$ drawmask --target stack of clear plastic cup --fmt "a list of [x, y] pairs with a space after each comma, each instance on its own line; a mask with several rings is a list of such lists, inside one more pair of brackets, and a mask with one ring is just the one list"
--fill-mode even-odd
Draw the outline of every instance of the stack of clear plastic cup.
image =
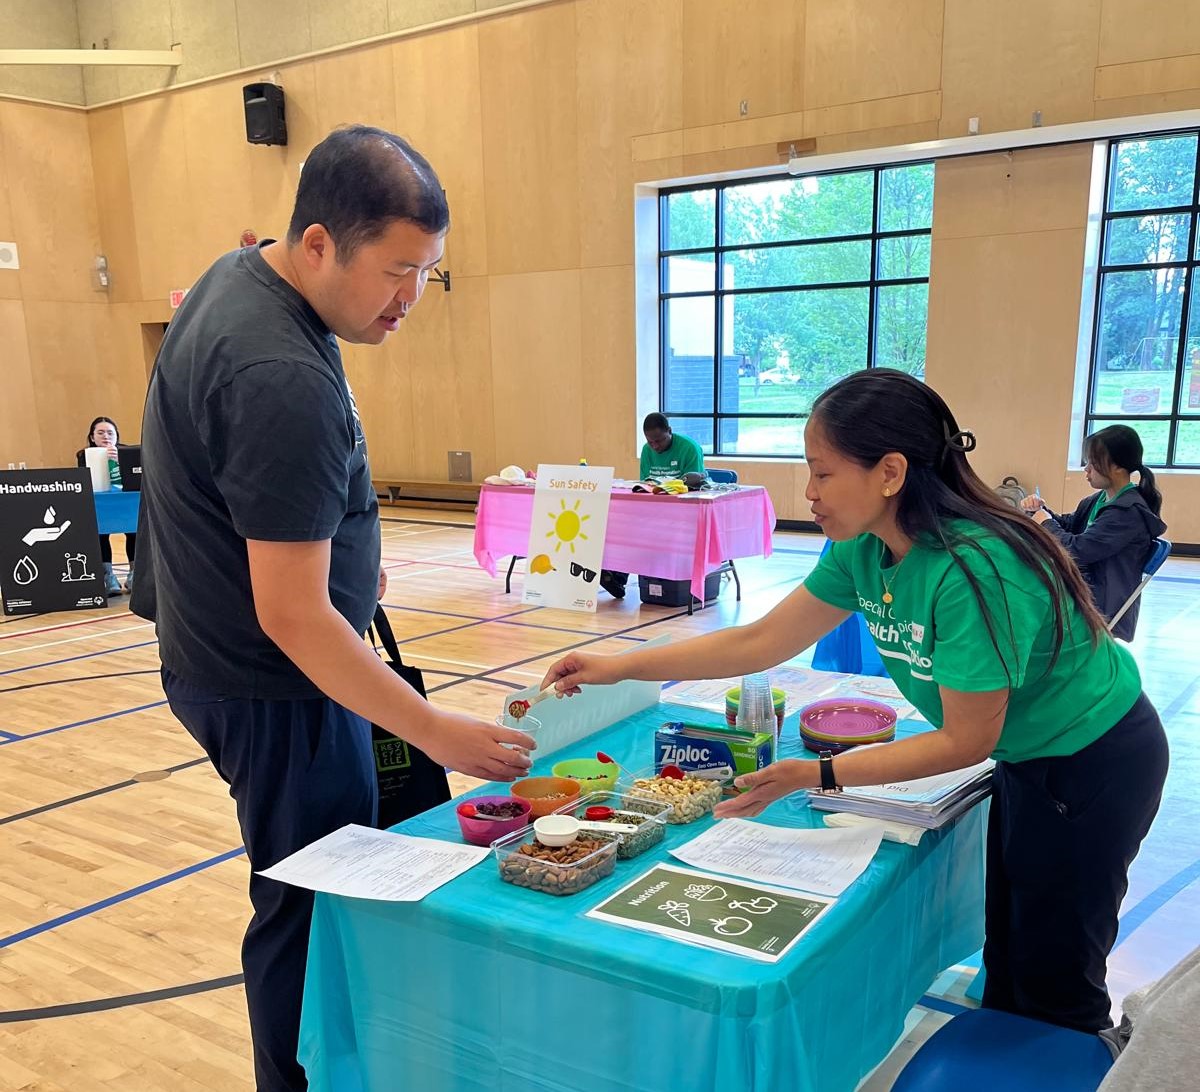
[[774, 702], [768, 675], [763, 672], [743, 676], [737, 715], [736, 727], [747, 731], [771, 733], [773, 741], [773, 754], [777, 754], [779, 741], [778, 720], [774, 707]]

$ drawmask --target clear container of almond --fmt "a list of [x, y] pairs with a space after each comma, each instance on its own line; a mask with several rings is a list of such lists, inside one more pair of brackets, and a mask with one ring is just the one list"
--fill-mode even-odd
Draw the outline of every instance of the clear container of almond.
[[670, 806], [665, 816], [667, 822], [674, 825], [691, 823], [710, 814], [723, 795], [722, 780], [693, 773], [686, 773], [670, 766], [658, 772], [652, 767], [622, 778], [617, 785], [617, 792], [657, 801]]
[[532, 826], [497, 840], [491, 846], [497, 862], [501, 879], [508, 883], [553, 895], [572, 895], [614, 872], [618, 846], [616, 842], [602, 839], [590, 839], [582, 833], [574, 842], [561, 846], [550, 846], [540, 843]]

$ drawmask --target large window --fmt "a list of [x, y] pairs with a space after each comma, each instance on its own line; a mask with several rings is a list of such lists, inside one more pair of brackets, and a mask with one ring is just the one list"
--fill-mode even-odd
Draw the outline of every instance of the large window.
[[665, 190], [660, 197], [660, 405], [677, 430], [692, 437], [711, 453], [778, 457], [803, 455], [803, 426], [816, 397], [834, 381], [865, 366], [890, 366], [924, 377], [934, 169], [930, 162], [896, 167]]
[[1200, 253], [1197, 184], [1197, 132], [1112, 141], [1109, 152], [1087, 411], [1088, 432], [1113, 423], [1129, 424], [1141, 434], [1148, 465], [1200, 467], [1200, 285], [1193, 276]]

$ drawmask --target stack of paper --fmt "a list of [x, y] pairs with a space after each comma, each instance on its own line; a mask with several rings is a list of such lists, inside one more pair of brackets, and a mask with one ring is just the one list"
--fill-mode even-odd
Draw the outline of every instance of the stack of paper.
[[938, 829], [955, 819], [990, 794], [993, 762], [989, 759], [969, 768], [910, 781], [872, 786], [853, 787], [839, 793], [810, 792], [810, 804], [818, 811], [847, 813], [883, 820], [892, 820], [929, 829]]

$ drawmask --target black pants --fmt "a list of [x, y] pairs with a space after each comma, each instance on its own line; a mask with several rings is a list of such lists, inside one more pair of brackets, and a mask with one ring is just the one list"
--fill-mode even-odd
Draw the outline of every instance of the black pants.
[[1157, 811], [1168, 766], [1167, 740], [1155, 709], [1143, 693], [1127, 715], [1099, 739], [1074, 755], [996, 764], [987, 840], [985, 983], [983, 1005], [1090, 1033], [1111, 1026], [1109, 997], [1106, 986], [1107, 957], [1117, 937], [1119, 907], [1127, 889], [1127, 871]]
[[[163, 684], [173, 713], [207, 752], [219, 774], [230, 786], [251, 867], [256, 873], [347, 823], [374, 826], [378, 795], [368, 722], [325, 698], [279, 701], [224, 698], [191, 685], [164, 669]], [[242, 956], [258, 1092], [298, 1092], [307, 1088], [307, 1080], [297, 1058], [298, 1033], [314, 893], [251, 874], [249, 891], [254, 913], [243, 941]]]
[[[101, 555], [101, 562], [106, 563], [112, 563], [113, 557], [110, 535], [103, 534], [99, 536]], [[134, 565], [136, 546], [136, 533], [127, 533], [125, 537], [127, 558], [130, 566]]]

